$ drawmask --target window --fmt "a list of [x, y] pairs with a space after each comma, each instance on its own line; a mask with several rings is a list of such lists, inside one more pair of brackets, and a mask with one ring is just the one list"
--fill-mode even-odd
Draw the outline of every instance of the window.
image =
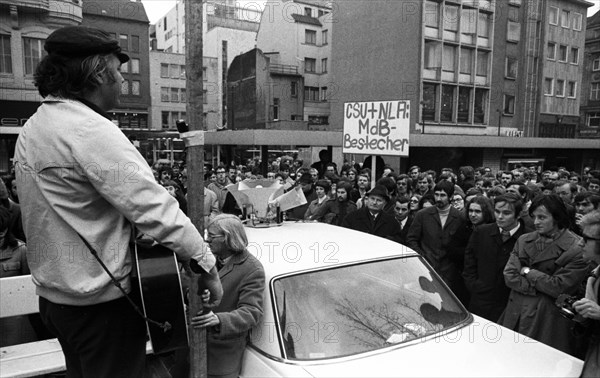
[[425, 26], [428, 27], [438, 29], [439, 27], [439, 3], [437, 2], [427, 0], [425, 4], [425, 13], [424, 18]]
[[466, 87], [459, 87], [458, 104], [457, 122], [468, 123], [469, 119], [471, 100], [470, 96], [471, 92], [471, 89]]
[[124, 62], [126, 63], [121, 64], [120, 68], [120, 72], [123, 73], [128, 73], [129, 71], [129, 62]]
[[328, 30], [323, 30], [322, 33], [322, 43], [323, 45], [327, 45], [328, 43]]
[[25, 75], [33, 75], [37, 66], [42, 58], [45, 54], [43, 47], [43, 39], [27, 38], [23, 38], [24, 57], [25, 71]]
[[304, 15], [310, 17], [312, 17], [312, 9], [309, 7], [305, 7], [304, 10]]
[[563, 45], [559, 45], [558, 56], [558, 60], [561, 62], [567, 62], [567, 46]]
[[544, 85], [544, 95], [548, 96], [552, 96], [554, 92], [553, 91], [553, 79], [551, 78], [545, 78]]
[[456, 72], [455, 65], [456, 47], [451, 45], [444, 45], [443, 50], [443, 54], [442, 67], [443, 71], [450, 72]]
[[203, 97], [203, 104], [206, 105], [208, 104], [208, 90], [204, 89], [203, 92], [202, 99]]
[[130, 94], [129, 93], [129, 82], [128, 80], [124, 80], [121, 84], [121, 94], [126, 95]]
[[273, 98], [273, 119], [274, 121], [278, 121], [279, 119], [279, 98]]
[[177, 79], [180, 77], [180, 66], [177, 64], [170, 64], [169, 67], [170, 74], [170, 78]]
[[298, 95], [298, 82], [296, 81], [292, 81], [290, 87], [291, 85], [291, 97], [297, 97]]
[[328, 101], [327, 92], [328, 87], [321, 87], [321, 101], [324, 102]]
[[[186, 66], [184, 65], [180, 65], [180, 71], [179, 75], [180, 79], [186, 79]], [[205, 73], [204, 70], [204, 66], [203, 69], [203, 74]]]
[[187, 101], [186, 96], [186, 90], [187, 89], [183, 88], [181, 89], [180, 90], [180, 101], [181, 103], [185, 103]]
[[169, 65], [167, 64], [162, 63], [161, 66], [160, 77], [163, 78], [168, 78], [169, 76]]
[[313, 116], [309, 115], [308, 118], [308, 124], [311, 125], [325, 125], [329, 124], [328, 117], [329, 116]]
[[328, 60], [327, 58], [323, 58], [321, 61], [321, 72], [323, 73], [327, 73], [328, 71], [328, 66], [327, 68]]
[[305, 101], [310, 101], [315, 102], [319, 101], [319, 88], [317, 87], [311, 87], [305, 86]]
[[556, 80], [555, 93], [557, 97], [564, 97], [565, 93], [565, 80], [558, 79]]
[[477, 53], [477, 70], [476, 72], [477, 76], [482, 76], [487, 77], [488, 75], [488, 64], [489, 52], [479, 51]]
[[203, 79], [203, 81], [208, 81], [207, 68], [208, 67], [203, 67], [202, 73]]
[[509, 21], [508, 20], [507, 29], [507, 41], [517, 42], [520, 40], [521, 24], [517, 22]]
[[488, 91], [484, 89], [479, 89], [475, 89], [474, 113], [473, 119], [475, 124], [484, 124], [487, 105]]
[[517, 58], [513, 57], [506, 57], [505, 78], [516, 79], [518, 70], [518, 62]]
[[597, 58], [593, 60], [592, 66], [592, 70], [595, 71], [599, 71], [600, 69], [600, 58]]
[[458, 32], [458, 7], [453, 5], [445, 5], [444, 10], [444, 30], [454, 32]]
[[489, 38], [490, 30], [490, 26], [489, 15], [483, 12], [479, 12], [478, 27], [478, 37], [483, 38]]
[[436, 84], [424, 83], [423, 86], [422, 116], [422, 121], [435, 121], [436, 109]]
[[129, 47], [128, 40], [128, 35], [119, 35], [119, 42], [120, 46], [123, 51], [128, 51]]
[[133, 80], [132, 82], [132, 86], [131, 91], [132, 95], [140, 96], [140, 81], [138, 80]]
[[515, 111], [515, 96], [511, 95], [504, 95], [504, 97], [503, 114], [510, 115], [514, 115]]
[[167, 87], [161, 87], [161, 102], [169, 102], [169, 88]]
[[305, 43], [315, 45], [316, 43], [316, 31], [314, 30], [305, 29]]
[[139, 36], [135, 35], [132, 35], [131, 38], [131, 51], [135, 53], [137, 53], [140, 51], [139, 40]]
[[445, 122], [453, 122], [454, 102], [454, 87], [449, 85], [442, 85], [442, 97], [441, 106], [440, 121]]
[[12, 61], [10, 41], [10, 35], [0, 35], [0, 73], [8, 74], [12, 74]]
[[567, 28], [569, 27], [569, 13], [571, 12], [564, 10], [562, 10], [560, 15], [561, 25], [562, 27]]
[[472, 74], [473, 60], [474, 50], [466, 48], [461, 48], [460, 67], [460, 73], [463, 74], [468, 74], [468, 75]]
[[322, 17], [324, 15], [328, 13], [322, 10], [318, 10], [318, 17]]
[[134, 58], [132, 58], [131, 61], [131, 73], [134, 74], [138, 74], [140, 73], [139, 68], [140, 63], [140, 59]]
[[573, 30], [580, 31], [582, 30], [582, 14], [574, 12], [573, 15], [571, 25], [573, 29]]
[[547, 47], [547, 58], [551, 60], [555, 60], [556, 58], [556, 43], [552, 42], [548, 42]]
[[161, 112], [161, 124], [163, 129], [169, 129], [169, 115], [170, 115], [168, 111], [165, 111]]
[[476, 28], [477, 24], [477, 15], [478, 13], [476, 9], [463, 8], [461, 11], [461, 33], [465, 35], [469, 35], [470, 36], [475, 34], [477, 30]]
[[165, 16], [163, 19], [164, 24], [163, 27], [163, 31], [166, 31], [167, 29], [167, 19]]
[[549, 23], [552, 25], [558, 25], [559, 17], [559, 9], [556, 7], [551, 7], [553, 6], [549, 7]]
[[571, 48], [570, 53], [570, 63], [573, 64], [578, 64], [579, 53], [579, 49], [577, 48]]
[[570, 98], [576, 98], [576, 94], [577, 86], [575, 81], [569, 81], [567, 84], [567, 96]]
[[314, 73], [316, 72], [316, 59], [312, 58], [305, 58], [305, 72], [309, 72]]
[[590, 93], [590, 100], [591, 100], [595, 101], [600, 100], [600, 83], [593, 83], [591, 84]]
[[427, 69], [435, 69], [441, 67], [441, 60], [442, 54], [441, 43], [434, 41], [425, 40], [425, 46], [424, 67]]
[[589, 127], [600, 127], [600, 112], [596, 112], [592, 113], [589, 113], [587, 116], [587, 120], [586, 125]]
[[171, 88], [170, 99], [171, 102], [179, 102], [179, 92], [178, 88]]

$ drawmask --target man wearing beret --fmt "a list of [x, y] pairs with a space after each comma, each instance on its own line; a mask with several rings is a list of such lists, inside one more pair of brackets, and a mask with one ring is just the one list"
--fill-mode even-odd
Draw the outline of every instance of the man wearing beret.
[[383, 210], [386, 204], [390, 201], [390, 197], [385, 186], [381, 185], [377, 185], [366, 194], [366, 205], [357, 210], [346, 215], [341, 226], [363, 232], [400, 242], [401, 238], [401, 227], [394, 217]]
[[[130, 59], [109, 34], [98, 29], [76, 26], [58, 29], [47, 38], [44, 47], [48, 54], [42, 59], [35, 73], [35, 84], [44, 99], [37, 111], [24, 126], [17, 141], [14, 158], [24, 227], [28, 243], [28, 261], [39, 298], [40, 314], [46, 326], [59, 340], [66, 358], [67, 377], [137, 377], [143, 375], [145, 360], [146, 327], [143, 319], [125, 298], [135, 284], [130, 278], [132, 259], [129, 249], [132, 227], [174, 251], [181, 260], [190, 260], [190, 266], [202, 274], [201, 278], [218, 301], [222, 294], [214, 257], [199, 233], [165, 189], [156, 183], [150, 167], [106, 112], [118, 105], [122, 80], [119, 67]], [[88, 245], [96, 251], [112, 278], [91, 253]]]

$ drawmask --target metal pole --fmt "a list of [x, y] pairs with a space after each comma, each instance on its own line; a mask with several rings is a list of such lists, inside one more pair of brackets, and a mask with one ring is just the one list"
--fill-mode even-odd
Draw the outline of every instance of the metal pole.
[[[186, 72], [187, 114], [190, 131], [203, 130], [203, 10], [201, 1], [188, 0], [184, 2], [185, 8]], [[204, 145], [188, 147], [187, 156], [188, 178], [188, 213], [192, 222], [203, 235], [204, 231]], [[190, 328], [190, 378], [202, 378], [207, 377], [207, 339], [206, 330]], [[189, 297], [190, 307], [189, 315], [195, 315], [202, 310], [202, 300], [197, 294], [199, 290], [197, 277], [190, 275], [190, 293]]]

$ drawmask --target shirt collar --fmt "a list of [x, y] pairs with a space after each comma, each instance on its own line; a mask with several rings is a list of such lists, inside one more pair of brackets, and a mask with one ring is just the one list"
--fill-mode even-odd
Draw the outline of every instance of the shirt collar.
[[112, 122], [112, 118], [110, 117], [108, 113], [99, 108], [98, 106], [91, 102], [83, 98], [78, 98], [76, 99], [91, 109], [105, 118]]

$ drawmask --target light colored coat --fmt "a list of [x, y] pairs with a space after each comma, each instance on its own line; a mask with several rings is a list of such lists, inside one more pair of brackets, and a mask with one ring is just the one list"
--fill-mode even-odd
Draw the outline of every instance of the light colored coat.
[[127, 291], [130, 287], [131, 257], [129, 251], [132, 222], [143, 233], [171, 249], [182, 259], [197, 258], [201, 266], [208, 271], [214, 264], [214, 257], [192, 223], [179, 208], [177, 201], [156, 181], [148, 164], [119, 128], [112, 122], [79, 101], [55, 98], [48, 96], [22, 129], [16, 144], [14, 161], [22, 215], [28, 250], [27, 257], [38, 295], [58, 304], [77, 305], [88, 305], [105, 302], [122, 297], [122, 293], [115, 286], [80, 238], [78, 232], [94, 247], [110, 271]]

